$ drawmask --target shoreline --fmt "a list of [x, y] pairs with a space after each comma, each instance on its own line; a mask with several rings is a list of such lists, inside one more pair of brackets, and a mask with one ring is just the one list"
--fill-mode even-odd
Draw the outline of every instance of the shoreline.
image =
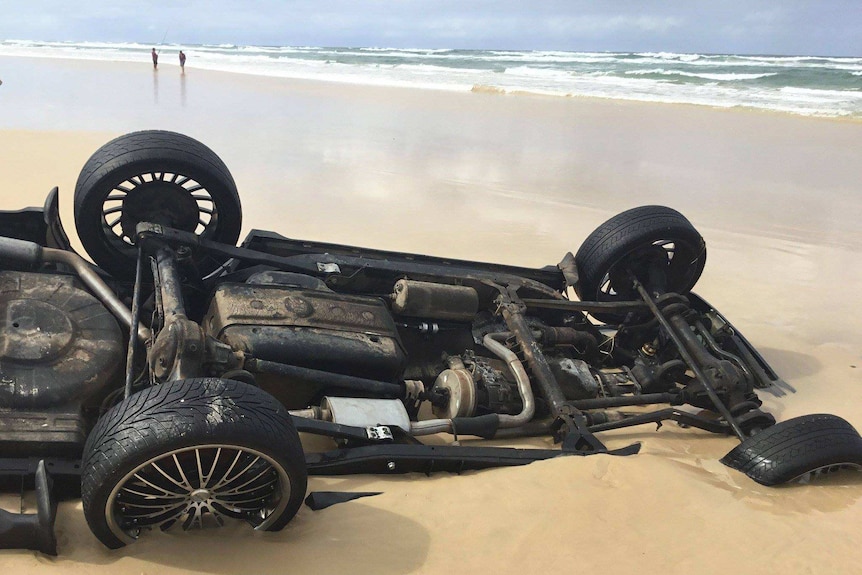
[[[574, 94], [552, 94], [519, 90], [508, 91], [495, 86], [476, 84], [455, 89], [415, 85], [399, 85], [353, 82], [323, 78], [312, 78], [261, 74], [250, 71], [196, 68], [190, 63], [187, 68], [189, 73], [222, 76], [228, 81], [248, 77], [259, 83], [272, 82], [294, 83], [298, 87], [316, 91], [341, 87], [348, 89], [366, 90], [404, 91], [420, 93], [434, 93], [456, 95], [475, 95], [481, 97], [517, 98], [578, 103], [614, 105], [666, 109], [670, 108], [691, 109], [707, 112], [735, 114], [743, 113], [818, 122], [827, 122], [862, 124], [862, 116], [841, 116], [810, 114], [741, 105], [726, 106], [685, 102], [671, 102]], [[128, 71], [134, 69], [147, 69], [148, 61], [133, 62], [122, 60], [114, 61], [80, 58], [65, 58], [53, 56], [21, 55], [10, 56], [0, 55], [0, 60], [36, 60], [122, 68]], [[160, 62], [160, 71], [166, 67], [181, 74], [179, 65], [172, 62]]]
[[[647, 105], [692, 107], [715, 111], [748, 112], [843, 122], [862, 123], [862, 115], [836, 115], [812, 113], [810, 114], [741, 104], [723, 105], [702, 103], [590, 95], [571, 93], [553, 93], [520, 89], [510, 89], [478, 83], [470, 85], [451, 86], [414, 84], [407, 82], [353, 82], [348, 80], [323, 77], [307, 77], [295, 75], [265, 74], [253, 71], [219, 69], [218, 67], [209, 67], [195, 68], [190, 64], [189, 68], [200, 72], [266, 79], [284, 80], [292, 82], [330, 85], [361, 88], [373, 88], [462, 94], [467, 93], [524, 98], [545, 98], [578, 101], [589, 101], [611, 103], [629, 103], [637, 105]], [[138, 62], [127, 60], [106, 60], [97, 58], [67, 57], [53, 55], [47, 56], [30, 54], [26, 55], [0, 55], [0, 59], [9, 58], [52, 60], [70, 62], [84, 62], [96, 64], [139, 66]], [[176, 63], [163, 61], [160, 66], [177, 70], [181, 67]]]

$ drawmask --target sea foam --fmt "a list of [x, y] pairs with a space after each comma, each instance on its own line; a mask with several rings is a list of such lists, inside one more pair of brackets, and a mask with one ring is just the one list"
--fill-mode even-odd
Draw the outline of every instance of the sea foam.
[[[399, 49], [387, 47], [352, 47], [200, 45], [165, 44], [157, 47], [162, 53], [164, 66], [178, 65], [170, 55], [183, 48], [188, 57], [187, 67], [235, 73], [368, 85], [503, 94], [513, 97], [535, 94], [565, 97], [577, 96], [724, 107], [746, 107], [807, 115], [862, 118], [862, 58], [847, 57], [691, 54], [667, 52], [597, 52], [430, 49]], [[0, 43], [0, 55], [148, 63], [150, 44], [105, 42], [45, 42], [29, 40], [7, 40]]]

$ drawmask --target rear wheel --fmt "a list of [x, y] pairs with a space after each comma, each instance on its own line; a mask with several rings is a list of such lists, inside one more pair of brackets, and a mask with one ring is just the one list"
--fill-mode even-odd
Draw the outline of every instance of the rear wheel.
[[[195, 233], [204, 238], [235, 245], [241, 230], [241, 206], [235, 183], [226, 166], [214, 152], [200, 142], [182, 134], [164, 131], [143, 131], [123, 135], [109, 142], [96, 151], [84, 166], [77, 182], [74, 197], [75, 225], [83, 246], [96, 263], [116, 277], [134, 278], [136, 250], [133, 245], [137, 223], [147, 221]], [[202, 275], [213, 271], [224, 262], [209, 259], [197, 261]]]
[[[638, 300], [639, 298], [628, 273], [633, 273], [641, 282], [657, 291], [683, 293], [690, 291], [702, 273], [706, 258], [706, 248], [702, 237], [687, 219], [677, 211], [663, 206], [641, 206], [621, 213], [606, 221], [587, 237], [575, 256], [579, 279], [575, 289], [581, 300], [605, 302]], [[615, 321], [621, 318], [615, 314], [603, 313], [595, 316], [602, 321]]]
[[245, 520], [256, 530], [275, 531], [283, 528], [297, 512], [305, 494], [307, 476], [299, 437], [285, 408], [270, 395], [253, 386], [230, 380], [204, 378], [177, 381], [151, 387], [116, 405], [100, 419], [85, 445], [82, 480], [82, 498], [85, 516], [93, 533], [107, 546], [114, 549], [136, 540], [144, 530], [220, 526], [227, 520]]

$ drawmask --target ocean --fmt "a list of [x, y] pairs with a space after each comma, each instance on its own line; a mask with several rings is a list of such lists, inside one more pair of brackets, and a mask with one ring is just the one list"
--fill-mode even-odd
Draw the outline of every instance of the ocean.
[[[809, 116], [862, 118], [862, 57], [838, 57], [651, 53], [362, 48], [343, 48], [169, 44], [160, 46], [162, 65], [178, 66], [177, 51], [183, 49], [188, 57], [187, 67], [238, 73], [358, 84], [407, 87], [436, 90], [489, 92], [510, 95], [532, 94], [559, 97], [591, 97], [624, 100], [690, 104], [724, 108], [743, 107]], [[149, 62], [151, 45], [129, 43], [6, 41], [0, 42], [0, 55], [135, 62]]]

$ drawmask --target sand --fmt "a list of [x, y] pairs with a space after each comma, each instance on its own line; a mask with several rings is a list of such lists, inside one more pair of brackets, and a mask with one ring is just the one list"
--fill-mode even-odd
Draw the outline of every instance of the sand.
[[[761, 392], [766, 405], [780, 420], [807, 413], [830, 412], [862, 427], [862, 321], [859, 310], [862, 197], [862, 123], [735, 110], [477, 93], [465, 94], [351, 86], [227, 74], [164, 66], [154, 73], [146, 60], [136, 65], [0, 57], [0, 208], [14, 209], [41, 204], [50, 187], [60, 186], [62, 218], [73, 236], [71, 200], [77, 174], [87, 157], [111, 136], [137, 129], [173, 129], [200, 139], [215, 150], [231, 168], [243, 198], [245, 228], [271, 229], [295, 237], [535, 266], [556, 263], [602, 221], [625, 208], [651, 203], [669, 205], [685, 213], [706, 238], [710, 258], [696, 291], [728, 316], [797, 391], [782, 398]], [[765, 489], [717, 462], [736, 441], [670, 425], [632, 429], [606, 438], [611, 448], [642, 440], [642, 454], [632, 457], [564, 458], [517, 468], [434, 476], [311, 478], [310, 490], [380, 491], [384, 494], [313, 512], [305, 507], [281, 534], [255, 534], [242, 526], [218, 531], [151, 535], [119, 552], [107, 552], [88, 531], [77, 501], [62, 504], [57, 523], [61, 556], [55, 559], [24, 551], [0, 551], [0, 565], [14, 573], [239, 573], [536, 573], [559, 569], [611, 573], [855, 573], [862, 558], [858, 529], [862, 513], [862, 473], [843, 473], [812, 485]]]

